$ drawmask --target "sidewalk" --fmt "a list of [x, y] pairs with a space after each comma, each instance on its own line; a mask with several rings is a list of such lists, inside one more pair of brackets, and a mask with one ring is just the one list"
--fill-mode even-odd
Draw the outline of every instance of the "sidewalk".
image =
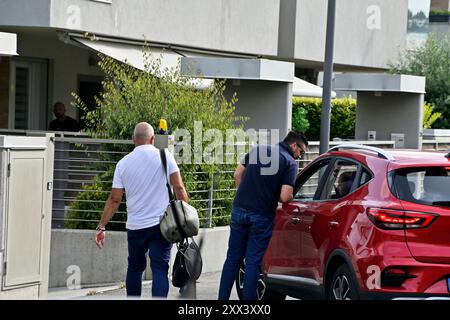
[[[111, 300], [116, 300], [127, 299], [126, 294], [126, 289], [119, 287], [124, 285], [116, 284], [118, 285], [112, 285], [84, 288], [73, 290], [65, 288], [53, 288], [49, 289], [48, 298], [50, 300], [64, 300], [68, 299], [87, 300], [95, 300], [100, 299]], [[196, 283], [196, 300], [215, 300], [217, 299], [220, 277], [221, 273], [219, 272], [202, 274]], [[143, 281], [142, 294], [141, 299], [151, 299], [151, 281]], [[173, 287], [170, 283], [168, 300], [177, 300], [184, 299], [180, 297], [179, 288]], [[229, 300], [239, 300], [234, 286]]]
[[61, 300], [72, 299], [85, 298], [97, 294], [101, 294], [105, 293], [109, 291], [120, 290], [120, 285], [119, 284], [115, 285], [108, 285], [91, 287], [87, 287], [79, 289], [69, 289], [65, 287], [57, 288], [49, 288], [47, 299], [50, 300]]

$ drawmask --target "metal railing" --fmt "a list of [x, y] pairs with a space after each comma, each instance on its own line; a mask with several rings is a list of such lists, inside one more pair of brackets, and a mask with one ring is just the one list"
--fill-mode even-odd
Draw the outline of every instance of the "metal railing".
[[[118, 140], [94, 139], [79, 133], [57, 133], [55, 138], [54, 179], [53, 202], [53, 216], [52, 227], [57, 228], [63, 228], [71, 225], [88, 225], [97, 223], [103, 211], [104, 204], [112, 184], [112, 176], [104, 176], [108, 172], [113, 173], [108, 168], [112, 167], [126, 154], [133, 149], [132, 140]], [[185, 170], [183, 174], [194, 175], [195, 179], [190, 179], [186, 186], [189, 192], [190, 201], [198, 210], [201, 216], [202, 227], [209, 227], [229, 221], [231, 205], [235, 190], [233, 180], [234, 165], [213, 174], [199, 171], [194, 168]], [[319, 142], [309, 142], [308, 151], [302, 159], [298, 160], [300, 171], [319, 154]], [[111, 223], [114, 225], [123, 227], [126, 213], [124, 200]], [[353, 141], [353, 142], [385, 148], [393, 148], [395, 142], [389, 141]], [[34, 135], [40, 133], [21, 130], [8, 131], [2, 134], [27, 135]], [[330, 146], [341, 144], [343, 141], [331, 141]], [[100, 183], [105, 187], [100, 190], [95, 187]]]
[[[125, 140], [92, 139], [85, 137], [64, 137], [55, 137], [54, 181], [53, 202], [53, 228], [60, 228], [86, 225], [90, 223], [97, 223], [101, 215], [106, 198], [110, 191], [112, 183], [112, 175], [106, 179], [105, 174], [113, 172], [113, 168], [118, 161], [133, 148], [131, 141]], [[227, 221], [230, 216], [229, 208], [235, 192], [233, 181], [234, 167], [211, 174], [193, 169], [186, 173], [195, 176], [185, 183], [190, 197], [190, 202], [198, 209], [202, 226], [211, 227], [221, 220]], [[116, 214], [125, 215], [124, 200]], [[125, 219], [115, 219], [110, 223], [123, 225]], [[106, 187], [99, 191], [95, 186], [100, 184]]]
[[[53, 212], [53, 227], [58, 228], [69, 227], [75, 225], [80, 226], [90, 223], [97, 223], [103, 210], [103, 206], [112, 184], [112, 175], [107, 179], [103, 176], [109, 171], [105, 168], [111, 168], [126, 154], [132, 150], [132, 142], [128, 140], [93, 139], [86, 137], [64, 137], [56, 137], [54, 177]], [[194, 170], [194, 166], [183, 174], [194, 175], [194, 179], [190, 179], [186, 184], [190, 198], [190, 202], [197, 208], [201, 216], [200, 220], [203, 227], [211, 227], [217, 224], [229, 221], [231, 205], [235, 191], [233, 179], [234, 166], [213, 174]], [[298, 161], [300, 170], [303, 168], [319, 154], [319, 144], [311, 141], [307, 152], [303, 158]], [[124, 200], [117, 214], [123, 218], [126, 213]], [[116, 219], [110, 222], [116, 224], [123, 224], [125, 219]], [[391, 143], [382, 143], [380, 147], [392, 147]], [[101, 191], [94, 187], [99, 184], [105, 186]]]

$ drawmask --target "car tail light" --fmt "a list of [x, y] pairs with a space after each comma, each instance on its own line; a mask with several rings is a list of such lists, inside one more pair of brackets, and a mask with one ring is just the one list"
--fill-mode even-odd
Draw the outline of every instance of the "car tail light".
[[378, 227], [382, 229], [409, 229], [424, 228], [430, 225], [438, 216], [437, 214], [421, 212], [398, 210], [389, 209], [373, 208], [367, 208], [367, 214], [370, 220]]

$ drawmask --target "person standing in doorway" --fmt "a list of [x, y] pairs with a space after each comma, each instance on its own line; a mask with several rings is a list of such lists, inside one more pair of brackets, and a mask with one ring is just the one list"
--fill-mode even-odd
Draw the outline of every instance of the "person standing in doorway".
[[[161, 162], [159, 150], [153, 146], [154, 140], [154, 131], [151, 125], [145, 122], [141, 122], [135, 126], [133, 138], [135, 146], [134, 150], [119, 161], [116, 167], [113, 180], [112, 190], [106, 202], [102, 216], [97, 228], [95, 241], [98, 247], [102, 248], [105, 243], [105, 227], [119, 207], [124, 191], [126, 192], [127, 220], [126, 224], [128, 245], [128, 266], [126, 278], [126, 290], [128, 296], [140, 296], [142, 287], [142, 275], [146, 267], [146, 255], [148, 251], [152, 273], [152, 297], [167, 297], [169, 289], [168, 274], [170, 256], [172, 244], [164, 239], [160, 230], [160, 218], [165, 211], [169, 203], [168, 193], [165, 187], [167, 181]], [[168, 152], [166, 156], [167, 162], [167, 172], [170, 182], [174, 189], [177, 199], [188, 202], [188, 197], [176, 162], [172, 154]]]
[[[275, 213], [278, 202], [286, 203], [292, 200], [295, 181], [298, 170], [298, 166], [295, 160], [305, 154], [308, 143], [306, 138], [302, 133], [295, 131], [290, 131], [283, 141], [274, 146], [259, 145], [244, 157], [234, 173], [235, 184], [238, 189], [233, 203], [227, 255], [222, 272], [219, 290], [219, 300], [228, 300], [240, 265], [245, 257], [245, 273], [243, 283], [243, 300], [257, 300], [257, 285], [263, 257], [272, 235]], [[263, 157], [268, 156], [269, 161]], [[271, 166], [274, 170], [268, 170]]]
[[78, 122], [74, 119], [66, 115], [66, 109], [65, 105], [61, 102], [56, 102], [53, 107], [53, 112], [56, 118], [50, 122], [49, 129], [51, 131], [66, 131], [77, 132], [80, 130], [80, 126]]

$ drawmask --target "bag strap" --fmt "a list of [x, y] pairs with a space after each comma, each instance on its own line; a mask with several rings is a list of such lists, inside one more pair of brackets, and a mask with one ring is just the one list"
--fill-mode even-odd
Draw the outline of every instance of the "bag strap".
[[[170, 185], [167, 173], [167, 161], [165, 151], [165, 149], [160, 149], [160, 155], [163, 168], [166, 178], [166, 184], [169, 196], [169, 202], [171, 207], [174, 214], [174, 218], [178, 229], [183, 238], [181, 241], [183, 242], [183, 240], [188, 238], [183, 228], [179, 219], [179, 216], [175, 213], [177, 209], [175, 202], [176, 198], [173, 193], [171, 188]], [[183, 210], [184, 212], [184, 208], [182, 208]]]
[[160, 149], [160, 156], [162, 164], [166, 179], [166, 185], [168, 192], [169, 196], [169, 200], [171, 201], [175, 200], [175, 198], [171, 188], [170, 185], [167, 172], [167, 161], [165, 151], [165, 149]]
[[[193, 237], [185, 237], [181, 242], [177, 243], [177, 251], [181, 253], [184, 257], [188, 259], [188, 258], [185, 253], [186, 249], [192, 244], [194, 245], [194, 247], [198, 252], [200, 255], [200, 249], [198, 245], [195, 241]], [[189, 243], [189, 239], [191, 240]]]

